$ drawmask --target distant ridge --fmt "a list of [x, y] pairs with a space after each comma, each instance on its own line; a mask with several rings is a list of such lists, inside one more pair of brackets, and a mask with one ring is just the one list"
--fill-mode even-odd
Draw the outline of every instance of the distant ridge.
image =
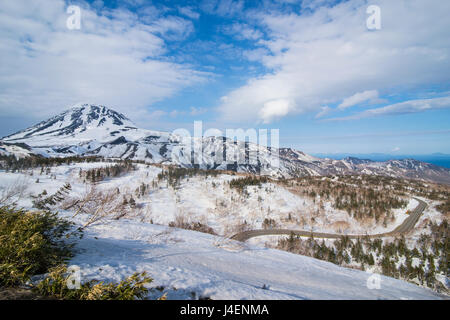
[[416, 155], [406, 154], [399, 155], [395, 154], [378, 153], [362, 154], [345, 153], [325, 154], [321, 153], [319, 154], [315, 154], [313, 155], [322, 158], [328, 158], [336, 160], [341, 160], [350, 157], [372, 160], [373, 161], [380, 161], [397, 160], [412, 159], [437, 165], [445, 167], [450, 169], [450, 154], [439, 153], [423, 154]]
[[[22, 157], [33, 153], [46, 157], [87, 156], [141, 160], [153, 163], [162, 163], [204, 169], [213, 169], [230, 170], [288, 178], [306, 176], [343, 175], [354, 174], [381, 175], [402, 178], [417, 179], [450, 184], [450, 169], [412, 159], [391, 159], [387, 161], [375, 161], [369, 157], [360, 157], [348, 156], [338, 160], [313, 156], [300, 151], [289, 148], [272, 149], [251, 143], [237, 142], [221, 137], [205, 137], [199, 142], [191, 138], [178, 136], [171, 133], [141, 129], [124, 115], [105, 106], [88, 104], [79, 104], [51, 118], [26, 129], [2, 138], [0, 146], [0, 154], [7, 155], [15, 154]], [[227, 164], [216, 156], [232, 151], [246, 155], [244, 163]], [[202, 143], [204, 161], [196, 165], [191, 158], [192, 145]], [[273, 167], [274, 157], [279, 153], [279, 165]]]

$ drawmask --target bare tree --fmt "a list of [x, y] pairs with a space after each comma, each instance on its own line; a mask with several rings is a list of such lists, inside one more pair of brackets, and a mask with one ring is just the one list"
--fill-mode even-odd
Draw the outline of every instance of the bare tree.
[[123, 198], [118, 196], [116, 189], [98, 190], [95, 185], [89, 185], [84, 193], [81, 197], [67, 200], [63, 205], [62, 208], [66, 210], [73, 208], [77, 208], [73, 216], [74, 217], [81, 213], [89, 214], [90, 216], [86, 223], [82, 227], [82, 229], [92, 224], [104, 219], [119, 219], [129, 214], [132, 210], [131, 206], [127, 202], [123, 201]]
[[0, 205], [4, 205], [7, 206], [12, 205], [16, 205], [19, 200], [23, 198], [28, 187], [28, 183], [26, 178], [20, 177], [10, 184], [4, 187], [0, 187]]

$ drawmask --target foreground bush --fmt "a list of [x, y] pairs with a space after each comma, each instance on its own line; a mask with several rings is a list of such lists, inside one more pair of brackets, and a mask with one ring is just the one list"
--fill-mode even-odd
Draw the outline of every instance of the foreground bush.
[[136, 273], [122, 281], [118, 283], [105, 283], [94, 280], [81, 284], [79, 289], [68, 289], [67, 284], [71, 279], [66, 266], [60, 266], [52, 269], [48, 277], [39, 283], [34, 290], [37, 294], [58, 299], [67, 300], [129, 300], [142, 299], [146, 297], [149, 290], [144, 285], [153, 281], [145, 272], [140, 273]]
[[72, 250], [73, 244], [67, 243], [65, 238], [69, 237], [69, 232], [72, 228], [72, 224], [58, 217], [56, 213], [46, 212], [29, 212], [9, 207], [0, 207], [0, 287], [4, 287], [15, 286], [28, 280], [32, 275], [45, 273], [51, 268], [63, 263], [72, 256]]

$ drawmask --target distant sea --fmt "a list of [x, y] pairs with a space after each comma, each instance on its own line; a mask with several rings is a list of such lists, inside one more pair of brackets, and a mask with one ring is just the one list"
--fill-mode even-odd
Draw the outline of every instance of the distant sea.
[[376, 154], [315, 154], [313, 155], [322, 158], [329, 158], [339, 160], [341, 160], [347, 157], [353, 157], [361, 159], [368, 159], [374, 161], [384, 161], [398, 159], [414, 159], [420, 161], [429, 163], [447, 168], [450, 168], [450, 155], [444, 154], [417, 155], [402, 155]]
[[439, 160], [431, 159], [429, 160], [419, 160], [421, 161], [430, 163], [436, 165], [448, 168], [450, 168], [450, 160]]

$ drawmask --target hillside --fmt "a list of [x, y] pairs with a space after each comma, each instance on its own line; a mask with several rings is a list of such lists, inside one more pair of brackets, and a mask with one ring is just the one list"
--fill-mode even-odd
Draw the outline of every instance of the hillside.
[[147, 270], [154, 279], [154, 287], [159, 286], [163, 289], [154, 293], [156, 297], [167, 291], [169, 299], [196, 299], [200, 298], [223, 299], [415, 299], [438, 299], [438, 295], [430, 291], [405, 282], [381, 276], [380, 289], [369, 289], [366, 284], [371, 275], [365, 272], [344, 268], [311, 258], [251, 245], [247, 245], [202, 233], [170, 228], [132, 221], [110, 221], [105, 225], [93, 226], [76, 248], [83, 251], [70, 262], [81, 267], [83, 279], [97, 278], [117, 281], [137, 271]]
[[[330, 178], [306, 178], [286, 181], [262, 179], [256, 176], [226, 172], [181, 169], [121, 161], [97, 161], [88, 159], [84, 162], [74, 162], [10, 171], [0, 171], [0, 197], [16, 202], [19, 207], [56, 210], [86, 229], [86, 236], [79, 244], [79, 252], [72, 262], [81, 266], [86, 279], [94, 277], [115, 281], [137, 270], [148, 270], [155, 279], [155, 285], [185, 290], [169, 290], [171, 297], [188, 298], [193, 290], [197, 296], [209, 296], [216, 299], [229, 298], [321, 298], [325, 299], [360, 298], [374, 299], [431, 298], [436, 294], [420, 288], [417, 284], [435, 286], [445, 291], [448, 286], [448, 278], [442, 268], [441, 252], [434, 242], [424, 246], [422, 234], [433, 234], [429, 226], [441, 223], [448, 216], [436, 210], [449, 193], [445, 186], [415, 183], [388, 178], [345, 176]], [[382, 268], [365, 263], [365, 268], [361, 268], [360, 257], [349, 249], [346, 254], [350, 259], [343, 268], [308, 257], [267, 249], [272, 247], [329, 260], [329, 256], [316, 255], [322, 240], [317, 239], [310, 251], [302, 247], [309, 242], [307, 237], [302, 245], [285, 247], [281, 241], [289, 237], [276, 236], [256, 238], [246, 243], [229, 240], [232, 235], [243, 230], [281, 228], [341, 234], [373, 234], [393, 230], [408, 217], [407, 211], [413, 209], [418, 203], [412, 197], [419, 197], [429, 204], [412, 233], [408, 234], [407, 247], [424, 253], [412, 258], [414, 272], [424, 272], [408, 280], [416, 284], [396, 283], [392, 278], [383, 278], [387, 284], [386, 291], [370, 290], [363, 286], [370, 274], [355, 269], [385, 272]], [[409, 258], [396, 253], [392, 262], [396, 268], [401, 268]], [[390, 209], [377, 219], [377, 202]], [[360, 210], [354, 212], [348, 198], [358, 200]], [[398, 239], [385, 239], [382, 243], [388, 250]], [[384, 260], [378, 251], [373, 251], [377, 264]], [[432, 269], [428, 261], [432, 261], [436, 269]], [[364, 254], [370, 254], [370, 250], [367, 246]], [[326, 245], [332, 245], [331, 240], [326, 240]], [[262, 290], [264, 285], [272, 290]], [[445, 234], [440, 240], [446, 242]]]

